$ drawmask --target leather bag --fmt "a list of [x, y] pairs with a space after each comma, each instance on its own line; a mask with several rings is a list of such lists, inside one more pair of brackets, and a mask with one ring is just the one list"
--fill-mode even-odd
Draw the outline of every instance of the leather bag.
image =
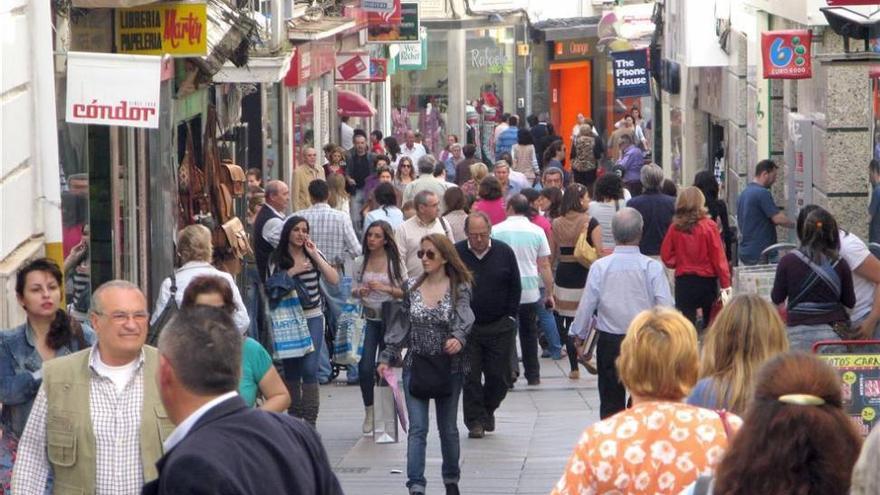
[[222, 225], [222, 230], [225, 235], [227, 244], [231, 250], [234, 257], [240, 260], [247, 256], [253, 255], [253, 251], [247, 236], [246, 230], [239, 217], [234, 217]]
[[176, 298], [177, 287], [175, 274], [172, 272], [170, 279], [171, 283], [170, 292], [170, 296], [168, 301], [154, 324], [150, 325], [146, 342], [147, 345], [156, 346], [158, 342], [161, 332], [179, 311]]
[[240, 198], [245, 195], [246, 187], [246, 174], [242, 167], [234, 163], [230, 160], [223, 160], [221, 163], [220, 173], [222, 185], [229, 189], [233, 197]]

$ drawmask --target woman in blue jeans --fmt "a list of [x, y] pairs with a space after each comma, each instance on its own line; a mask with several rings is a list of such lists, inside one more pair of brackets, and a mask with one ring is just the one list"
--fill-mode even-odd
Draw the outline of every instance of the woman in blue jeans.
[[403, 383], [410, 425], [407, 450], [407, 486], [411, 495], [425, 493], [426, 481], [424, 474], [430, 399], [435, 401], [437, 426], [440, 434], [442, 458], [442, 476], [447, 495], [458, 495], [460, 445], [457, 424], [457, 416], [462, 377], [467, 371], [467, 361], [460, 357], [474, 321], [474, 316], [470, 306], [472, 276], [459, 257], [453, 245], [444, 234], [433, 234], [422, 238], [418, 254], [425, 272], [420, 277], [408, 279], [404, 286], [403, 309], [406, 316], [400, 325], [397, 320], [386, 329], [385, 342], [387, 348], [380, 354], [378, 372], [383, 375], [390, 363], [398, 362], [402, 348], [408, 345], [409, 351], [404, 362]]
[[[384, 339], [385, 328], [382, 318], [382, 307], [384, 303], [403, 297], [402, 283], [406, 278], [406, 266], [401, 262], [392, 227], [387, 221], [378, 220], [371, 223], [364, 235], [363, 244], [363, 255], [354, 262], [358, 268], [355, 277], [356, 286], [353, 293], [361, 299], [367, 324], [364, 339], [363, 355], [358, 365], [359, 380], [365, 411], [365, 417], [362, 428], [364, 435], [372, 435], [374, 423], [374, 396], [375, 372], [377, 353], [384, 349]], [[380, 386], [385, 386], [384, 382], [380, 382]]]
[[321, 276], [331, 284], [338, 284], [339, 276], [335, 269], [331, 266], [310, 239], [308, 222], [304, 217], [294, 216], [284, 222], [279, 242], [270, 259], [272, 274], [282, 271], [298, 282], [302, 292], [298, 294], [314, 347], [313, 351], [301, 357], [282, 359], [285, 383], [291, 396], [291, 405], [288, 410], [289, 414], [302, 418], [314, 426], [319, 412], [319, 389], [317, 373], [324, 332], [323, 302], [319, 287]]

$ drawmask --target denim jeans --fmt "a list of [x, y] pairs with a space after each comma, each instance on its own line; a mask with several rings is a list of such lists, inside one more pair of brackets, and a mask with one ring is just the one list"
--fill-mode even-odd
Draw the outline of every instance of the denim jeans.
[[[427, 482], [424, 475], [427, 443], [427, 436], [429, 429], [429, 410], [430, 400], [415, 398], [409, 394], [410, 372], [408, 368], [404, 368], [403, 381], [409, 424], [407, 452], [407, 486], [411, 492], [424, 492]], [[462, 378], [460, 374], [451, 374], [452, 385], [452, 393], [449, 397], [434, 400], [436, 411], [436, 419], [441, 442], [442, 464], [441, 472], [444, 483], [458, 483], [460, 476], [460, 444], [457, 424], [458, 404], [461, 391]]]
[[324, 332], [324, 320], [323, 316], [319, 316], [307, 319], [310, 335], [312, 339], [315, 350], [301, 357], [283, 359], [282, 362], [285, 380], [294, 383], [301, 381], [305, 384], [313, 384], [318, 382], [318, 373], [319, 357], [323, 348], [325, 348], [323, 336]]
[[545, 288], [540, 288], [540, 297], [537, 308], [537, 312], [538, 324], [548, 343], [548, 350], [552, 358], [557, 359], [561, 354], [562, 344], [557, 327], [557, 323], [551, 311], [544, 305], [546, 290]]
[[374, 393], [373, 388], [375, 384], [377, 354], [381, 352], [384, 348], [384, 325], [382, 321], [376, 320], [367, 320], [364, 338], [363, 354], [358, 364], [360, 381], [359, 382], [364, 406], [372, 406], [374, 402]]

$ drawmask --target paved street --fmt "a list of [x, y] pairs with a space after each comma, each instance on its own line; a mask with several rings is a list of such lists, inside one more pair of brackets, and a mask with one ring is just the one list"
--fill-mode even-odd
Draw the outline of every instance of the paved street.
[[[521, 378], [496, 414], [498, 428], [483, 439], [468, 439], [464, 424], [460, 421], [462, 477], [460, 485], [462, 493], [470, 495], [511, 494], [548, 494], [561, 473], [568, 456], [579, 434], [585, 426], [598, 420], [598, 395], [595, 377], [583, 371], [581, 380], [568, 380], [568, 360], [554, 361], [541, 359], [542, 385], [529, 388]], [[347, 494], [360, 495], [405, 494], [406, 442], [403, 432], [399, 443], [378, 445], [360, 434], [363, 412], [359, 387], [334, 384], [322, 387], [321, 408], [318, 425], [331, 462]], [[440, 474], [441, 454], [432, 411], [431, 429], [428, 440], [427, 466], [428, 494], [444, 494]]]

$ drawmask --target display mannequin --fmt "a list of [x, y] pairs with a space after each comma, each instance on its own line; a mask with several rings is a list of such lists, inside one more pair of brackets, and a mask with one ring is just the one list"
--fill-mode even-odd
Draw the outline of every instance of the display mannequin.
[[407, 108], [402, 106], [393, 109], [391, 114], [393, 130], [392, 131], [393, 136], [401, 143], [404, 141], [406, 132], [410, 129], [409, 117]]
[[422, 132], [423, 138], [423, 144], [429, 153], [433, 153], [440, 139], [440, 125], [439, 112], [434, 109], [432, 102], [429, 101], [420, 117], [419, 127]]

